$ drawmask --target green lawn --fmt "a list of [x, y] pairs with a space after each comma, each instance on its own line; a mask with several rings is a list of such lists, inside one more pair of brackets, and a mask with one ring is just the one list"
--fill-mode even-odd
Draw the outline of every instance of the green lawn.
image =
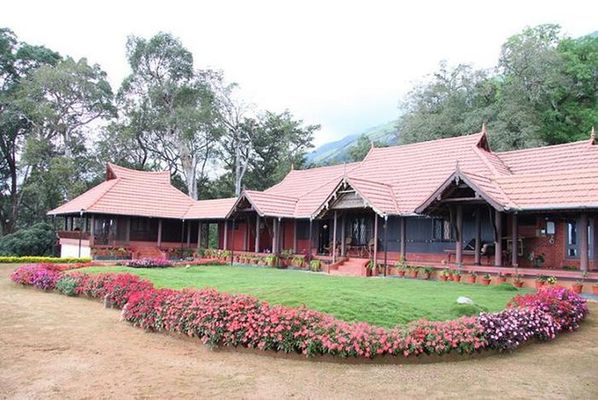
[[497, 311], [504, 308], [506, 304], [518, 291], [496, 286], [485, 286], [459, 283], [390, 278], [385, 279], [371, 278], [330, 276], [300, 271], [252, 267], [202, 266], [203, 267], [155, 269], [137, 269], [125, 267], [96, 267], [83, 269], [89, 272], [132, 272], [150, 280], [158, 287], [166, 287], [178, 289], [188, 287], [212, 287], [224, 292], [250, 294], [274, 304], [293, 306], [305, 305], [309, 308], [326, 312], [346, 321], [363, 321], [382, 326], [390, 327], [423, 318], [433, 320], [446, 320], [456, 318], [465, 313], [472, 313], [471, 307], [457, 306], [456, 299], [460, 296], [470, 297], [476, 304], [489, 311]]

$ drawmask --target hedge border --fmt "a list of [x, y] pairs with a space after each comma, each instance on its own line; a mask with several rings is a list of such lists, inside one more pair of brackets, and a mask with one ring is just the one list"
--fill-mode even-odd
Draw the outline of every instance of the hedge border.
[[92, 262], [92, 258], [88, 257], [67, 257], [63, 258], [57, 257], [33, 256], [0, 256], [0, 264], [30, 263], [44, 263], [61, 264], [84, 263]]

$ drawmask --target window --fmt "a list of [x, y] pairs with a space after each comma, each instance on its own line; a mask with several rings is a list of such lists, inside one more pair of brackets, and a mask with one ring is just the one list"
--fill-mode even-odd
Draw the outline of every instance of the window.
[[433, 239], [443, 241], [450, 241], [452, 238], [452, 233], [450, 221], [443, 219], [433, 219]]
[[[579, 242], [577, 229], [575, 220], [567, 222], [566, 252], [566, 256], [570, 258], [575, 258], [579, 257]], [[593, 243], [592, 224], [588, 224], [588, 255], [590, 258], [593, 257]]]

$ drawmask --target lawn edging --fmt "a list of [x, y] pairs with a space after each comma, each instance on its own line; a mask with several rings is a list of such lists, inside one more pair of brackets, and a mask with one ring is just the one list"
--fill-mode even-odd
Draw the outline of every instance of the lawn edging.
[[255, 349], [320, 358], [383, 360], [427, 359], [437, 355], [440, 362], [454, 357], [468, 359], [471, 355], [511, 351], [534, 339], [542, 341], [554, 339], [558, 333], [576, 330], [588, 313], [586, 301], [566, 288], [558, 287], [543, 288], [538, 293], [515, 296], [506, 309], [495, 313], [482, 313], [476, 317], [463, 317], [449, 321], [415, 321], [406, 327], [384, 328], [364, 323], [351, 323], [339, 320], [327, 314], [307, 309], [272, 305], [248, 295], [233, 295], [210, 289], [156, 289], [151, 282], [129, 273], [88, 274], [77, 271], [64, 271], [65, 267], [46, 264], [33, 264], [17, 268], [11, 275], [13, 282], [71, 296], [82, 296], [103, 300], [106, 304], [122, 310], [122, 319], [149, 331], [179, 334], [198, 338], [213, 348], [227, 347]]

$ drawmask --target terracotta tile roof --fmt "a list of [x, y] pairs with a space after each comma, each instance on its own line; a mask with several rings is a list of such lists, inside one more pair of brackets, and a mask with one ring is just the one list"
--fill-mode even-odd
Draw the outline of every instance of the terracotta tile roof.
[[78, 213], [82, 208], [87, 213], [118, 215], [125, 215], [181, 219], [195, 202], [188, 196], [171, 185], [168, 172], [147, 172], [133, 170], [109, 164], [107, 171], [108, 180], [86, 192], [58, 208], [52, 210], [47, 214], [52, 215]]
[[[598, 203], [598, 146], [589, 141], [507, 152], [494, 153], [488, 148], [486, 132], [482, 131], [476, 134], [385, 148], [372, 148], [362, 162], [303, 170], [293, 170], [278, 184], [262, 192], [246, 190], [243, 195], [261, 215], [293, 218], [310, 218], [321, 208], [345, 179], [373, 209], [383, 214], [414, 214], [437, 191], [458, 173], [491, 201], [507, 209], [520, 210], [546, 208], [562, 208], [595, 207]], [[136, 171], [110, 164], [107, 169], [107, 181], [48, 214], [78, 213], [82, 208], [89, 212], [170, 218], [207, 219], [225, 218], [238, 202], [236, 198], [195, 201], [171, 186], [168, 172], [150, 172]]]
[[184, 217], [186, 219], [223, 219], [230, 211], [232, 207], [237, 200], [237, 198], [233, 197], [231, 198], [214, 199], [197, 201], [189, 208]]

